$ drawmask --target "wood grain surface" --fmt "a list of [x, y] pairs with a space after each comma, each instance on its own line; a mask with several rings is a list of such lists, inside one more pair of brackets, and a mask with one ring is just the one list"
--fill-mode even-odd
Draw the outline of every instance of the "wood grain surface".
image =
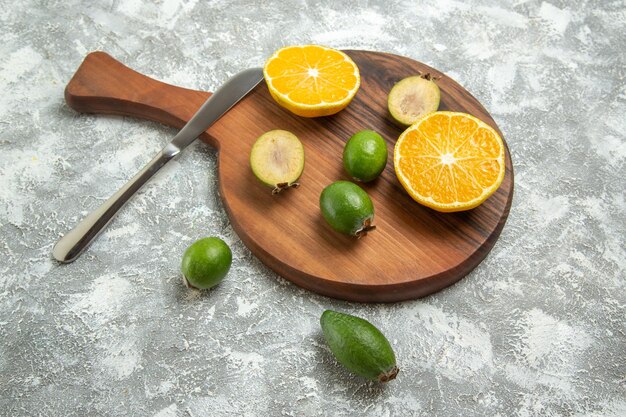
[[[513, 194], [513, 172], [508, 147], [506, 151], [506, 175], [499, 190], [477, 209], [458, 213], [438, 213], [413, 201], [396, 178], [393, 167], [393, 147], [403, 128], [396, 125], [388, 114], [386, 103], [388, 91], [400, 79], [423, 71], [441, 77], [438, 83], [442, 92], [440, 109], [470, 113], [499, 130], [493, 119], [479, 102], [457, 83], [437, 70], [405, 57], [371, 51], [344, 51], [358, 64], [362, 79], [361, 87], [352, 103], [344, 110], [333, 116], [311, 119], [296, 116], [277, 106], [263, 82], [200, 137], [218, 150], [220, 195], [235, 230], [246, 245], [262, 262], [282, 276], [302, 287], [335, 298], [364, 302], [389, 302], [422, 297], [452, 284], [471, 272], [487, 255], [495, 243], [507, 219]], [[71, 107], [81, 112], [128, 115], [153, 120], [176, 127], [182, 127], [211, 94], [164, 84], [133, 71], [103, 52], [94, 52], [87, 56], [66, 88], [65, 98]], [[349, 137], [361, 129], [374, 129], [386, 139], [389, 153], [388, 163], [380, 178], [362, 186], [374, 201], [376, 230], [360, 240], [337, 233], [324, 222], [319, 209], [319, 195], [324, 187], [337, 180], [349, 180], [342, 166], [342, 149]], [[262, 133], [273, 129], [289, 130], [300, 138], [305, 148], [306, 163], [300, 187], [275, 195], [256, 180], [249, 166], [249, 155], [252, 144]]]

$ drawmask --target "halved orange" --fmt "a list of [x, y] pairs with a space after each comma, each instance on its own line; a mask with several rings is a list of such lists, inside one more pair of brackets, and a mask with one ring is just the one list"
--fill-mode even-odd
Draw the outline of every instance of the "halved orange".
[[504, 145], [500, 136], [492, 127], [473, 116], [463, 113], [440, 111], [425, 115], [401, 134], [394, 148], [394, 162], [396, 174], [400, 182], [413, 199], [424, 205], [441, 212], [450, 212], [467, 210], [477, 207], [496, 191], [502, 182], [505, 172]]
[[343, 52], [318, 45], [287, 46], [275, 52], [266, 62], [264, 68], [264, 77], [273, 98], [283, 107], [300, 116], [309, 117], [325, 116], [337, 113], [348, 105], [355, 95], [360, 85], [360, 76], [358, 68], [354, 62]]

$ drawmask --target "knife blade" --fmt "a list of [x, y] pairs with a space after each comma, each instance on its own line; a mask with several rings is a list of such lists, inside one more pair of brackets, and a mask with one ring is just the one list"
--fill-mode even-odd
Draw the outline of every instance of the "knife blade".
[[99, 207], [84, 218], [80, 223], [59, 239], [53, 248], [52, 255], [58, 262], [67, 263], [74, 261], [103, 230], [116, 214], [142, 186], [150, 180], [167, 162], [175, 157], [213, 124], [263, 80], [263, 72], [261, 68], [252, 68], [243, 71], [232, 77], [210, 96], [184, 127], [179, 132], [150, 162], [119, 190]]

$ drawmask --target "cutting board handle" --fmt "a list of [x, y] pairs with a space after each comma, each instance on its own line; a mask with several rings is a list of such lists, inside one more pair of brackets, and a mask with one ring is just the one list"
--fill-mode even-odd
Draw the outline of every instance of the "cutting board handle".
[[141, 74], [127, 67], [104, 52], [97, 51], [88, 54], [68, 84], [65, 90], [65, 99], [69, 106], [79, 112], [114, 114], [137, 117], [155, 121], [178, 128], [182, 127], [212, 93], [187, 89], [163, 83]]

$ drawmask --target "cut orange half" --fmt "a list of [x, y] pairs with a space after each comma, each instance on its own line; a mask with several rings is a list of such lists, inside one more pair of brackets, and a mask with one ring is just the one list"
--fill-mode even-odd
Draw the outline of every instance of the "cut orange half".
[[490, 126], [473, 116], [463, 113], [441, 111], [425, 115], [401, 134], [394, 148], [394, 163], [397, 176], [403, 186], [413, 199], [424, 205], [441, 212], [450, 212], [467, 210], [477, 207], [496, 191], [502, 182], [505, 173], [504, 144], [498, 133]]
[[317, 45], [305, 45], [301, 46], [289, 46], [278, 50], [266, 61], [264, 68], [264, 77], [273, 98], [283, 107], [300, 116], [309, 117], [325, 116], [337, 113], [348, 105], [355, 95], [360, 85], [360, 74], [357, 66], [346, 54], [340, 51]]

